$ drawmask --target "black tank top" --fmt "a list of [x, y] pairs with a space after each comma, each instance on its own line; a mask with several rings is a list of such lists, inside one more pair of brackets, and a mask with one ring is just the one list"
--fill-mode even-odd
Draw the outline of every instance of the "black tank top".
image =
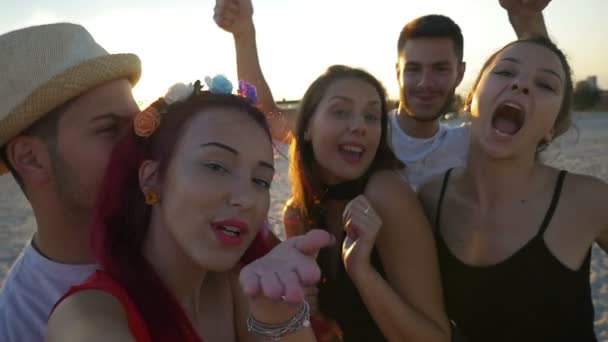
[[543, 237], [557, 206], [566, 172], [560, 171], [551, 202], [537, 235], [511, 256], [498, 264], [490, 266], [472, 266], [464, 263], [451, 253], [443, 238], [440, 230], [441, 208], [451, 170], [448, 170], [445, 175], [436, 213], [435, 229], [440, 267], [447, 311], [449, 316], [456, 324], [458, 330], [468, 342], [487, 341], [597, 341], [594, 332], [594, 311], [589, 280], [591, 250], [587, 255], [579, 270], [573, 271], [564, 266], [551, 252], [544, 242]]
[[[381, 342], [386, 340], [365, 305], [356, 287], [346, 272], [342, 260], [338, 264], [337, 273], [332, 275], [328, 271], [330, 267], [329, 249], [321, 249], [317, 258], [324, 280], [319, 285], [319, 308], [323, 315], [336, 321], [342, 330], [344, 342], [373, 341]], [[325, 199], [350, 200], [363, 193], [368, 178], [332, 186], [327, 189]], [[386, 278], [379, 255], [375, 247], [371, 256], [371, 264], [385, 280]], [[316, 215], [317, 227], [325, 227], [325, 216], [323, 210]], [[341, 249], [344, 238], [336, 242], [337, 248]]]

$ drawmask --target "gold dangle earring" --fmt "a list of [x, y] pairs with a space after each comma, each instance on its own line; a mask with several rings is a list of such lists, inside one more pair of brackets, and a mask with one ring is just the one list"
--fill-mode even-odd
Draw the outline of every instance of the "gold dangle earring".
[[145, 201], [147, 205], [152, 206], [153, 206], [160, 202], [160, 196], [157, 192], [153, 191], [150, 191], [145, 194]]

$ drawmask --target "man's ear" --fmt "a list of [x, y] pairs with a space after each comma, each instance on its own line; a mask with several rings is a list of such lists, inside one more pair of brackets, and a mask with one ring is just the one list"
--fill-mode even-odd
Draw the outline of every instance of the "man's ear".
[[457, 71], [457, 80], [455, 86], [456, 89], [459, 86], [463, 79], [466, 69], [466, 62], [461, 62], [458, 64]]
[[28, 186], [35, 186], [44, 184], [53, 181], [55, 176], [51, 156], [48, 145], [38, 137], [22, 135], [13, 139], [6, 145], [6, 157], [13, 168], [23, 180], [24, 184]]

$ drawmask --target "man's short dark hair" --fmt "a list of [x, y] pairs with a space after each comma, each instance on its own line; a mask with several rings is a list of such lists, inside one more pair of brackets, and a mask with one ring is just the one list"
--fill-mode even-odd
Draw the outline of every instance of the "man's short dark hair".
[[451, 18], [441, 15], [426, 15], [413, 20], [404, 26], [400, 34], [398, 42], [398, 55], [400, 56], [408, 39], [425, 38], [447, 38], [453, 41], [455, 53], [461, 63], [463, 60], [463, 55], [464, 43], [462, 33], [460, 28]]

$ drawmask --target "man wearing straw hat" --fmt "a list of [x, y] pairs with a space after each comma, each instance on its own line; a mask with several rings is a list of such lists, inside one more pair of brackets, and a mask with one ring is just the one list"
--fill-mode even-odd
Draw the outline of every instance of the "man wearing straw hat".
[[13, 266], [0, 292], [0, 341], [43, 341], [48, 315], [53, 305], [68, 288], [85, 280], [95, 269], [91, 250], [88, 242], [87, 221], [112, 148], [129, 126], [131, 116], [139, 110], [130, 91], [140, 77], [141, 69], [138, 57], [131, 54], [110, 54], [97, 44], [89, 33], [79, 25], [62, 23], [24, 28], [0, 36], [0, 174], [10, 171], [31, 204], [37, 224], [35, 235]]

